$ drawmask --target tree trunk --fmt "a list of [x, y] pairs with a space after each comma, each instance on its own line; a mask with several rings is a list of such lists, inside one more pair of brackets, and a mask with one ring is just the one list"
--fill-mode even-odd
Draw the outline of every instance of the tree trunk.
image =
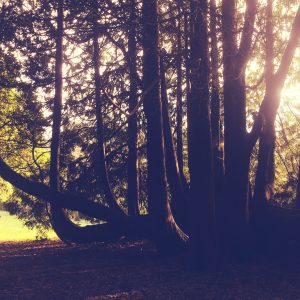
[[[216, 209], [219, 209], [220, 205], [219, 205], [222, 200], [224, 192], [224, 149], [222, 144], [221, 146], [221, 133], [220, 107], [221, 105], [220, 100], [220, 96], [219, 89], [220, 91], [219, 76], [219, 60], [217, 34], [217, 19], [216, 0], [210, 0], [210, 29], [211, 43], [210, 47], [211, 67], [211, 117], [212, 139], [213, 154], [214, 176], [215, 185], [217, 188], [215, 189], [216, 205]], [[216, 215], [218, 216], [221, 212], [216, 210]]]
[[219, 148], [220, 146], [221, 125], [220, 118], [220, 106], [219, 83], [219, 76], [218, 72], [219, 66], [218, 50], [217, 31], [217, 17], [216, 4], [215, 0], [210, 0], [210, 25], [211, 47], [211, 54], [210, 52], [211, 60], [211, 114], [212, 140], [213, 148]]
[[[60, 0], [57, 4], [57, 22], [56, 43], [55, 66], [55, 91], [53, 111], [53, 117], [51, 146], [50, 169], [50, 187], [56, 191], [60, 190], [60, 138], [62, 113], [62, 99], [63, 79], [62, 75], [63, 59], [63, 34], [64, 30], [63, 25], [63, 11], [64, 1]], [[54, 202], [49, 205], [49, 210], [50, 220], [53, 228], [58, 237], [64, 241], [72, 240], [74, 236], [73, 233], [74, 225], [68, 218], [65, 212], [62, 208], [59, 202]]]
[[[127, 171], [128, 185], [127, 199], [128, 207], [128, 215], [135, 215], [139, 214], [139, 183], [138, 168], [137, 145], [137, 114], [133, 114], [135, 115], [130, 116], [128, 122], [128, 167]], [[133, 111], [137, 105], [137, 72], [136, 55], [137, 51], [136, 46], [136, 22], [137, 18], [136, 13], [136, 5], [135, 0], [130, 0], [130, 19], [128, 41], [128, 53], [130, 61], [129, 60], [130, 85], [129, 111]]]
[[205, 0], [190, 1], [191, 13], [191, 19], [190, 23], [191, 33], [190, 37], [191, 53], [190, 59], [191, 73], [190, 77], [191, 81], [191, 89], [188, 108], [189, 116], [188, 140], [190, 180], [190, 195], [191, 243], [192, 255], [195, 264], [201, 267], [209, 265], [213, 263], [215, 259], [216, 249], [216, 238], [214, 196], [214, 185], [212, 153], [211, 129], [209, 103], [209, 79], [208, 46], [207, 19], [208, 2]]
[[242, 254], [248, 249], [248, 232], [249, 210], [248, 206], [249, 186], [249, 180], [248, 176], [249, 170], [250, 156], [253, 146], [250, 142], [246, 129], [246, 104], [245, 81], [245, 67], [248, 60], [251, 47], [256, 9], [256, 1], [248, 0], [245, 15], [244, 25], [239, 48], [236, 46], [237, 41], [235, 23], [236, 25], [236, 1], [227, 0], [223, 0], [222, 5], [222, 23], [223, 45], [224, 85], [224, 109], [225, 165], [225, 200], [221, 208], [223, 215], [222, 225], [223, 246], [225, 247], [227, 254]]
[[184, 57], [185, 75], [186, 91], [186, 95], [187, 103], [189, 98], [190, 90], [190, 67], [189, 56], [190, 58], [189, 39], [190, 32], [189, 23], [189, 18], [188, 18], [190, 10], [189, 4], [189, 0], [183, 0], [183, 8], [184, 12], [183, 16], [184, 20]]
[[158, 233], [156, 240], [159, 251], [167, 252], [173, 249], [171, 248], [182, 244], [186, 237], [176, 224], [172, 215], [168, 198], [164, 149], [164, 140], [162, 126], [162, 107], [159, 84], [159, 65], [158, 42], [157, 0], [143, 0], [142, 13], [142, 29], [143, 35], [142, 39], [143, 49], [143, 85], [144, 91], [151, 86], [153, 86], [144, 97], [144, 109], [147, 122], [147, 150], [148, 172], [148, 194], [149, 212], [153, 221], [154, 231]]
[[177, 91], [176, 118], [176, 129], [177, 145], [176, 150], [178, 162], [179, 171], [183, 174], [183, 134], [182, 130], [183, 122], [183, 107], [182, 76], [182, 66], [183, 58], [182, 60], [183, 55], [182, 50], [182, 43], [181, 20], [181, 0], [177, 0], [178, 8], [178, 13], [179, 15], [177, 27], [177, 55], [176, 59], [177, 81], [177, 86], [176, 93]]
[[184, 14], [183, 12], [184, 32], [184, 56], [185, 78], [186, 90], [185, 88], [186, 99], [187, 113], [186, 111], [187, 117], [187, 134], [189, 130], [189, 118], [190, 120], [189, 112], [189, 108], [188, 110], [190, 99], [190, 71], [190, 25], [190, 0], [182, 0]]
[[[266, 119], [265, 117], [263, 130], [260, 137], [259, 142], [258, 164], [256, 173], [254, 194], [253, 199], [253, 209], [258, 213], [257, 209], [261, 209], [269, 199], [273, 197], [274, 193], [275, 169], [274, 163], [275, 141], [275, 120], [276, 114]], [[274, 74], [274, 52], [273, 23], [273, 0], [268, 0], [266, 14], [266, 56], [265, 71], [266, 93], [269, 95], [272, 91], [273, 87], [272, 78]]]
[[187, 229], [187, 216], [188, 195], [185, 189], [182, 181], [183, 175], [181, 176], [178, 162], [175, 150], [173, 138], [171, 128], [169, 116], [169, 109], [164, 68], [163, 55], [160, 55], [160, 70], [161, 92], [162, 106], [163, 128], [164, 139], [165, 147], [165, 151], [166, 171], [171, 197], [171, 209], [177, 224], [179, 224], [181, 228]]

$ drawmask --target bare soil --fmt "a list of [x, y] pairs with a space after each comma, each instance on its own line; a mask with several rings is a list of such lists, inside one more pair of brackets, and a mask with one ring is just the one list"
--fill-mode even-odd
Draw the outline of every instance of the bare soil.
[[285, 257], [281, 261], [265, 259], [257, 262], [231, 264], [214, 271], [194, 271], [188, 265], [184, 257], [161, 258], [149, 243], [142, 241], [129, 242], [123, 241], [117, 243], [76, 246], [66, 245], [58, 241], [37, 242], [11, 243], [0, 243], [0, 299], [148, 299], [300, 299], [300, 259]]

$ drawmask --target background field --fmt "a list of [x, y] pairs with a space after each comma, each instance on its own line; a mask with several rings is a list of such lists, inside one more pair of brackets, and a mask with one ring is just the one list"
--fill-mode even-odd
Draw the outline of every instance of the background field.
[[[0, 211], [0, 242], [9, 241], [26, 241], [35, 240], [37, 236], [37, 231], [35, 230], [31, 230], [24, 226], [21, 220], [18, 219], [14, 216], [9, 215], [9, 213], [5, 211]], [[47, 235], [47, 238], [52, 240], [57, 239], [57, 237], [53, 231], [49, 231]]]

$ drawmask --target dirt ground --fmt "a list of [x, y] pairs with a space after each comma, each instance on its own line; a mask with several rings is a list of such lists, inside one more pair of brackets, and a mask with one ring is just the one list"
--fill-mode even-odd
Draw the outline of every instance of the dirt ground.
[[57, 241], [45, 242], [0, 243], [0, 299], [87, 299], [91, 300], [100, 299], [265, 299], [300, 299], [300, 260], [286, 258], [280, 262], [272, 260], [259, 262], [232, 264], [222, 268], [217, 271], [205, 272], [193, 271], [187, 265], [184, 257], [163, 258], [158, 256], [151, 245], [142, 241], [130, 242], [125, 241], [111, 244], [100, 244], [84, 246], [69, 246]]

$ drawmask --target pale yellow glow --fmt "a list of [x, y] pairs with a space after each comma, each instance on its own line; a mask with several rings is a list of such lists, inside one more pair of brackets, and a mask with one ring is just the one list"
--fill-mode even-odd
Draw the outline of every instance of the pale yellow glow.
[[281, 108], [285, 109], [284, 108], [285, 105], [292, 105], [292, 107], [296, 110], [295, 113], [299, 114], [300, 106], [300, 82], [296, 83], [293, 86], [289, 87], [283, 89], [281, 96]]

